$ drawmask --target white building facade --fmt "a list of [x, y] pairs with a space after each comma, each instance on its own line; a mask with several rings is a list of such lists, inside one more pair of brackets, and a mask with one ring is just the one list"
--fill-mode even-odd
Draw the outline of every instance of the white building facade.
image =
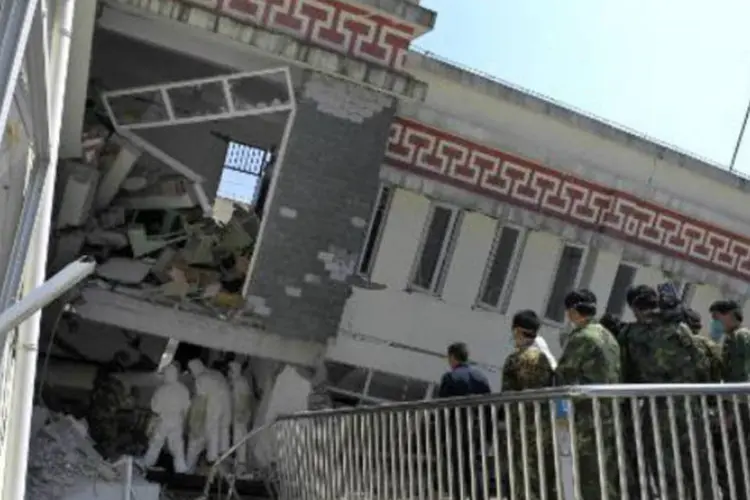
[[[152, 274], [165, 253], [164, 233], [146, 233], [136, 214], [121, 219], [126, 245], [134, 246], [131, 230], [143, 231], [142, 250], [131, 250], [124, 279], [89, 283], [75, 299], [74, 314], [82, 324], [75, 335], [59, 334], [71, 349], [102, 363], [138, 334], [152, 336], [138, 347], [156, 363], [170, 341], [247, 356], [265, 369], [255, 375], [268, 398], [283, 367], [293, 367], [308, 375], [325, 360], [330, 390], [352, 402], [429, 398], [445, 366], [444, 352], [449, 343], [463, 340], [498, 389], [503, 361], [511, 349], [510, 319], [517, 309], [535, 309], [544, 319], [543, 336], [559, 352], [558, 335], [564, 323], [563, 296], [574, 287], [588, 287], [598, 296], [600, 311], [626, 315], [625, 290], [632, 284], [676, 283], [686, 303], [704, 315], [711, 301], [727, 296], [748, 304], [750, 269], [750, 189], [746, 180], [707, 162], [541, 97], [409, 48], [412, 42], [433, 27], [436, 15], [413, 0], [304, 0], [228, 2], [213, 0], [105, 0], [76, 9], [60, 148], [62, 161], [51, 247], [51, 269], [79, 257], [93, 228], [113, 206], [126, 213], [159, 209], [169, 196], [155, 187], [171, 186], [170, 208], [181, 225], [186, 208], [211, 212], [229, 140], [274, 152], [267, 203], [258, 210], [257, 230], [232, 315], [188, 306], [189, 285], [178, 303], [166, 304], [142, 289], [132, 273]], [[7, 149], [23, 142], [17, 109], [6, 127], [1, 160], [15, 167], [0, 171], [4, 189], [0, 191], [0, 256], [8, 255], [20, 208], [27, 167]], [[97, 161], [86, 161], [96, 113], [103, 129]], [[53, 380], [62, 385], [70, 365], [59, 365]], [[276, 401], [261, 403], [267, 413], [286, 395], [276, 393]], [[181, 243], [201, 230], [191, 229], [175, 236]], [[46, 314], [56, 326], [61, 307]], [[185, 86], [197, 92], [178, 95]], [[269, 81], [278, 72], [284, 81]]]

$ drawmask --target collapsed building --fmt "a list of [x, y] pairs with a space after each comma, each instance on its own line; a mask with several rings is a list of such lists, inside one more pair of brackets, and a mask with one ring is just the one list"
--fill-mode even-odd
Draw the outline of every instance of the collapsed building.
[[[121, 378], [140, 391], [141, 404], [147, 405], [157, 369], [173, 359], [184, 365], [195, 356], [217, 366], [229, 359], [245, 359], [254, 388], [254, 427], [261, 426], [279, 414], [307, 408], [311, 393], [323, 393], [334, 406], [428, 399], [443, 369], [446, 344], [462, 339], [498, 388], [502, 363], [511, 348], [507, 338], [511, 313], [520, 308], [537, 309], [545, 319], [544, 334], [555, 350], [564, 318], [561, 299], [570, 288], [586, 285], [599, 297], [601, 310], [626, 315], [624, 290], [633, 283], [671, 284], [688, 304], [703, 314], [714, 299], [728, 296], [747, 303], [750, 250], [747, 181], [714, 164], [523, 90], [410, 48], [411, 42], [433, 28], [436, 15], [415, 0], [361, 1], [304, 0], [228, 2], [188, 0], [105, 0], [77, 5], [65, 107], [48, 270], [52, 274], [85, 253], [97, 259], [97, 273], [73, 294], [47, 308], [43, 317], [39, 376], [40, 395], [50, 409], [83, 418], [96, 369], [120, 352], [129, 352], [128, 370]], [[0, 263], [9, 251], [25, 180], [24, 164], [5, 170]], [[228, 169], [242, 176], [248, 198], [241, 203], [218, 196], [218, 186]], [[5, 135], [14, 137], [21, 121], [15, 110]]]

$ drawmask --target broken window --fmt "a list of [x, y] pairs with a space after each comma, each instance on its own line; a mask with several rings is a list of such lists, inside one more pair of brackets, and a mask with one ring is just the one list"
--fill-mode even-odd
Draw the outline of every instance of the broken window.
[[224, 163], [224, 167], [220, 180], [218, 193], [220, 197], [253, 205], [257, 203], [265, 178], [271, 172], [267, 172], [272, 158], [272, 152], [256, 147], [231, 141], [227, 137], [228, 145]]
[[607, 303], [606, 310], [607, 313], [620, 316], [624, 313], [627, 300], [627, 293], [629, 288], [633, 285], [637, 269], [632, 265], [621, 263], [617, 269], [609, 298]]
[[434, 293], [438, 293], [441, 287], [458, 225], [459, 211], [452, 208], [440, 205], [435, 205], [430, 216], [429, 221], [418, 256], [418, 260], [411, 283], [415, 288]]
[[501, 300], [505, 298], [511, 286], [513, 269], [518, 258], [521, 239], [521, 230], [504, 225], [500, 230], [495, 240], [494, 249], [490, 259], [489, 266], [481, 291], [479, 302], [484, 305], [494, 308], [502, 307]]
[[551, 291], [547, 304], [545, 315], [546, 318], [557, 323], [562, 323], [565, 318], [565, 311], [564, 300], [565, 296], [577, 286], [583, 265], [585, 252], [585, 248], [580, 246], [566, 244], [561, 253]]
[[381, 187], [375, 206], [360, 263], [359, 273], [368, 277], [372, 270], [382, 234], [383, 229], [391, 198], [392, 198], [392, 187], [385, 185]]

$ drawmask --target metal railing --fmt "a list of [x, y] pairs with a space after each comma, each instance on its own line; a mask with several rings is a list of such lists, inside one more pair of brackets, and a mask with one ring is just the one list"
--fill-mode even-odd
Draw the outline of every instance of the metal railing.
[[273, 440], [279, 499], [497, 499], [673, 499], [750, 499], [747, 434], [750, 429], [749, 384], [718, 384], [714, 385], [637, 385], [585, 386], [496, 394], [484, 397], [429, 401], [299, 414], [280, 418], [269, 430]]

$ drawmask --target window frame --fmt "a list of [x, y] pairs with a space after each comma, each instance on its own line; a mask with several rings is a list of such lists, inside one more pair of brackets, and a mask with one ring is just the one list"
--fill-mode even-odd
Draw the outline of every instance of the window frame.
[[[463, 218], [463, 212], [460, 208], [445, 202], [433, 201], [422, 229], [419, 244], [409, 274], [406, 290], [412, 292], [419, 292], [436, 296], [441, 295], [449, 265], [446, 265], [452, 258]], [[442, 208], [450, 211], [451, 215], [437, 260], [434, 273], [430, 278], [430, 286], [426, 288], [416, 284], [415, 280], [424, 251], [426, 242], [436, 211]]]
[[565, 318], [561, 321], [557, 321], [548, 317], [547, 313], [552, 297], [558, 270], [566, 247], [571, 247], [583, 249], [579, 267], [574, 281], [573, 290], [579, 287], [586, 267], [586, 263], [590, 250], [589, 246], [581, 243], [563, 240], [557, 253], [555, 270], [547, 284], [547, 288], [546, 297], [543, 303], [542, 314], [542, 322], [546, 324], [558, 327], [565, 324]]
[[[634, 270], [632, 282], [628, 286], [628, 288], [633, 286], [637, 281], [637, 274], [641, 267], [641, 266], [632, 261], [622, 260], [618, 264], [613, 279], [610, 291], [604, 310], [605, 313], [609, 313], [609, 303], [611, 299], [617, 275], [621, 266], [627, 266]], [[628, 307], [626, 299], [622, 304], [621, 311], [611, 313], [621, 317], [627, 312]]]
[[[475, 302], [476, 307], [482, 309], [502, 313], [506, 313], [508, 306], [508, 300], [516, 281], [522, 256], [526, 245], [527, 237], [529, 232], [528, 228], [516, 224], [508, 223], [499, 223], [495, 233], [490, 253], [487, 259]], [[495, 260], [500, 242], [501, 242], [503, 231], [508, 228], [518, 231], [518, 236], [510, 260], [507, 274], [497, 301], [495, 305], [486, 303], [482, 300]]]
[[[384, 231], [388, 221], [394, 196], [397, 188], [393, 185], [388, 183], [381, 183], [379, 187], [377, 196], [369, 220], [365, 237], [357, 264], [357, 274], [368, 279], [372, 275], [382, 242]], [[383, 208], [383, 215], [379, 228], [374, 228], [375, 216], [386, 192], [388, 197]], [[370, 244], [372, 245], [369, 264], [367, 271], [362, 269], [367, 249]]]

